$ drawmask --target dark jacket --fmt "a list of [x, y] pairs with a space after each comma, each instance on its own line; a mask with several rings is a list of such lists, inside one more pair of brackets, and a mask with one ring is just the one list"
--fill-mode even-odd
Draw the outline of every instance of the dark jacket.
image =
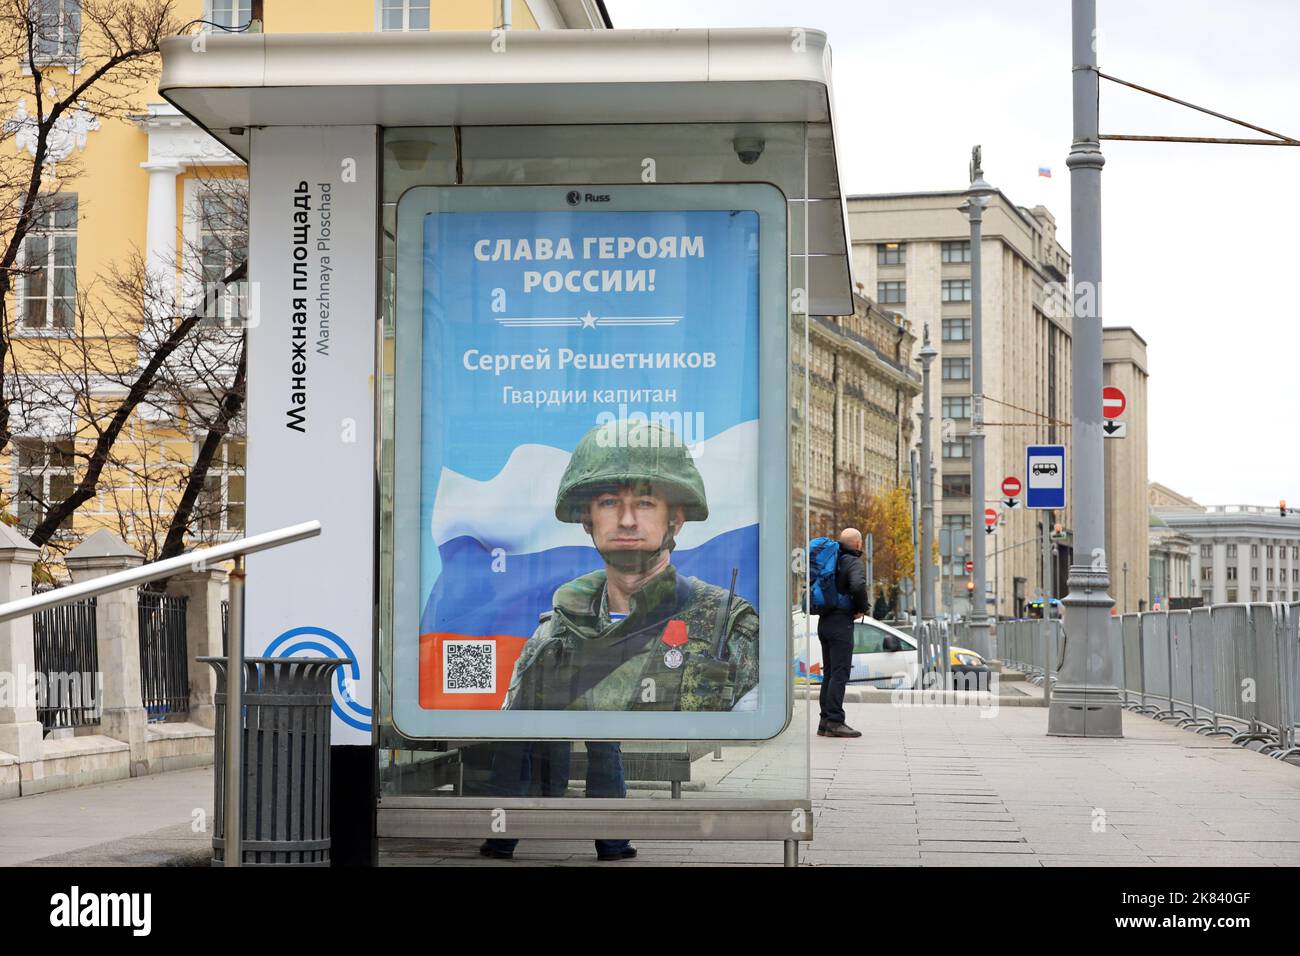
[[818, 624], [818, 636], [823, 639], [852, 638], [852, 625], [854, 618], [870, 610], [870, 596], [867, 589], [866, 573], [861, 551], [842, 548], [836, 569], [836, 588], [838, 593], [849, 595], [853, 603], [852, 609], [841, 610], [835, 609], [819, 616]]

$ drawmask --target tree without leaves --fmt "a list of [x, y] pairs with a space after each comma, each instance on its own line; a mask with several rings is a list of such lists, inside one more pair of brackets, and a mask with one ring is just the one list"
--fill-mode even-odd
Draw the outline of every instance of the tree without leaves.
[[[179, 22], [174, 14], [175, 0], [81, 0], [76, 18], [61, 17], [63, 6], [32, 0], [0, 0], [0, 103], [23, 103], [27, 118], [0, 124], [0, 452], [6, 448], [12, 437], [10, 401], [21, 389], [11, 380], [19, 374], [12, 367], [13, 321], [9, 309], [24, 243], [49, 212], [61, 185], [76, 177], [76, 160], [72, 154], [60, 160], [57, 181], [53, 176], [53, 148], [72, 115], [82, 110], [98, 121], [124, 118], [132, 112], [137, 95], [156, 81], [159, 39], [176, 32]], [[78, 66], [75, 74], [66, 68], [71, 60]], [[18, 139], [28, 148], [13, 148]]]

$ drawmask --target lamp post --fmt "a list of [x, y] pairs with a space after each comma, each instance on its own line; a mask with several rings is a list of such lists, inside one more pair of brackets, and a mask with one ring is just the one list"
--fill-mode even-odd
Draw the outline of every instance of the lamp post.
[[967, 200], [962, 207], [970, 221], [972, 362], [972, 391], [973, 407], [970, 434], [972, 450], [971, 502], [972, 554], [974, 588], [971, 594], [970, 634], [973, 649], [987, 657], [989, 653], [989, 628], [986, 597], [986, 537], [984, 533], [985, 487], [985, 461], [983, 401], [982, 334], [982, 272], [981, 268], [982, 214], [990, 196], [996, 191], [983, 179], [980, 146], [972, 148], [970, 171], [971, 184], [966, 193]]
[[1100, 178], [1104, 161], [1099, 138], [1096, 0], [1072, 0], [1073, 144], [1066, 163], [1071, 172], [1071, 199], [1073, 268], [1072, 357], [1072, 418], [1073, 474], [1072, 522], [1075, 527], [1075, 560], [1068, 572], [1068, 595], [1063, 600], [1068, 638], [1049, 710], [1048, 734], [1058, 736], [1122, 737], [1122, 710], [1114, 679], [1109, 636], [1111, 599], [1104, 531], [1105, 490], [1101, 395], [1103, 386], [1102, 363]]
[[923, 344], [917, 355], [922, 367], [922, 404], [920, 469], [922, 476], [921, 488], [922, 522], [920, 549], [920, 615], [922, 620], [933, 620], [935, 616], [932, 558], [934, 535], [933, 478], [931, 440], [931, 365], [938, 352], [930, 342], [928, 323], [923, 328]]

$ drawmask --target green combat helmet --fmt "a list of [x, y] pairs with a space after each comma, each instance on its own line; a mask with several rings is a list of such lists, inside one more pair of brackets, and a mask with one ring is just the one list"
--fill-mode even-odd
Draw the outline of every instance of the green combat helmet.
[[659, 423], [639, 420], [615, 420], [595, 427], [580, 440], [561, 479], [556, 497], [555, 514], [560, 522], [577, 523], [581, 520], [591, 496], [607, 487], [647, 481], [658, 487], [672, 503], [683, 507], [686, 521], [700, 521], [708, 518], [708, 508], [702, 479], [689, 450], [671, 429]]

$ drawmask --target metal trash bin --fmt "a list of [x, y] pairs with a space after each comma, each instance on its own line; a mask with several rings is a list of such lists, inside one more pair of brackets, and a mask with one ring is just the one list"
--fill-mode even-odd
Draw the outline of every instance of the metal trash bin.
[[[329, 776], [331, 708], [331, 682], [338, 667], [353, 663], [349, 659], [245, 657], [244, 696], [242, 866], [329, 866], [330, 836]], [[224, 798], [227, 658], [200, 657], [216, 670], [215, 795], [213, 866], [224, 865]]]

